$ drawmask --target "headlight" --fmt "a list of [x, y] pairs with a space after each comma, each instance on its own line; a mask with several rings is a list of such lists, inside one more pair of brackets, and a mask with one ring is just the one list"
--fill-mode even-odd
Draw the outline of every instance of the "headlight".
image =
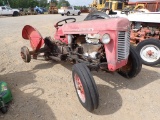
[[107, 44], [110, 42], [111, 38], [110, 38], [109, 34], [104, 34], [102, 38], [102, 43]]

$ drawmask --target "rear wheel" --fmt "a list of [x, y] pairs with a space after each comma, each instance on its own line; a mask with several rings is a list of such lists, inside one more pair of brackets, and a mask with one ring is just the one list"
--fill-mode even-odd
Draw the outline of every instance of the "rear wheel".
[[143, 64], [150, 66], [154, 66], [155, 65], [160, 64], [160, 41], [158, 40], [152, 39], [148, 39], [146, 40], [145, 40], [141, 42], [137, 45], [136, 49], [138, 52], [141, 58]]
[[25, 62], [29, 63], [31, 60], [31, 56], [29, 52], [29, 49], [25, 46], [24, 45], [21, 49], [21, 56], [24, 62]]
[[130, 53], [128, 59], [128, 63], [126, 65], [119, 69], [118, 73], [124, 77], [127, 78], [132, 78], [136, 76], [137, 76], [137, 74], [141, 71], [142, 65], [142, 63], [140, 57], [136, 51], [133, 47], [130, 47]]
[[88, 68], [85, 64], [81, 63], [80, 63], [73, 65], [72, 75], [74, 84], [77, 94], [78, 98], [80, 102], [84, 108], [91, 112], [92, 111], [97, 108], [98, 108], [99, 102], [99, 96], [97, 88], [94, 80]]
[[13, 14], [13, 16], [18, 16], [19, 14], [19, 12], [15, 11]]
[[64, 16], [64, 14], [60, 14], [63, 16]]

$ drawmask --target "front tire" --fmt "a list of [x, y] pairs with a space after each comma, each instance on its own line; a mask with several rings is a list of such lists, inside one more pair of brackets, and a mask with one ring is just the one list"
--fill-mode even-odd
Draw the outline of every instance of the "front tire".
[[60, 14], [63, 16], [64, 16], [64, 14]]
[[137, 45], [136, 49], [138, 52], [138, 53], [140, 56], [143, 64], [150, 66], [154, 66], [155, 65], [160, 64], [160, 41], [155, 39], [148, 39], [146, 40], [145, 40], [141, 42]]
[[131, 46], [130, 49], [130, 53], [128, 59], [128, 63], [124, 66], [118, 70], [118, 73], [122, 76], [126, 78], [132, 78], [137, 76], [141, 70], [142, 66], [142, 63], [140, 57], [134, 48]]
[[23, 46], [21, 49], [21, 56], [24, 62], [29, 63], [31, 60], [31, 56], [29, 50], [26, 46]]
[[80, 102], [84, 108], [91, 112], [92, 111], [95, 109], [97, 109], [99, 104], [99, 96], [97, 88], [94, 80], [87, 66], [83, 63], [78, 63], [73, 66], [72, 73], [73, 80], [74, 84], [77, 94], [78, 98]]

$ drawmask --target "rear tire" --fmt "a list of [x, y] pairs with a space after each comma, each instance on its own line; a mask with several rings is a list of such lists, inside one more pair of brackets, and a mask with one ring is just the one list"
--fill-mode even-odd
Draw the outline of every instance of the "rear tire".
[[143, 64], [150, 66], [154, 66], [155, 65], [160, 64], [160, 40], [152, 39], [148, 39], [146, 40], [145, 40], [141, 42], [137, 45], [136, 49], [138, 52], [138, 53], [140, 56]]
[[13, 14], [13, 16], [18, 16], [19, 14], [19, 12], [15, 11]]
[[99, 104], [99, 96], [97, 88], [94, 80], [93, 77], [90, 72], [87, 66], [83, 63], [78, 63], [73, 66], [72, 73], [73, 80], [74, 84], [77, 94], [78, 98], [80, 102], [84, 108], [91, 112], [92, 111], [95, 109], [97, 109]]
[[130, 49], [130, 53], [128, 59], [128, 63], [126, 65], [119, 69], [118, 73], [122, 76], [126, 78], [132, 78], [137, 76], [141, 70], [142, 66], [142, 63], [140, 57], [134, 48], [131, 46]]
[[64, 14], [60, 14], [63, 16], [64, 16]]

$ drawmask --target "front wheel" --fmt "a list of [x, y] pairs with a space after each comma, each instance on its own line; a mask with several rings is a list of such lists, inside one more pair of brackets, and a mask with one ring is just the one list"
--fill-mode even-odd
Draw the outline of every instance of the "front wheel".
[[138, 74], [141, 70], [142, 67], [142, 63], [140, 57], [134, 48], [131, 46], [130, 49], [130, 54], [129, 55], [127, 64], [118, 70], [118, 73], [124, 77], [127, 78], [132, 78], [138, 75]]
[[99, 96], [97, 88], [94, 80], [87, 66], [83, 63], [78, 63], [73, 66], [72, 73], [73, 80], [74, 84], [77, 94], [78, 98], [80, 102], [84, 108], [91, 112], [92, 111], [95, 109], [97, 109], [99, 104]]
[[141, 58], [143, 64], [150, 66], [154, 66], [155, 65], [160, 64], [160, 41], [158, 40], [152, 39], [148, 39], [146, 40], [145, 40], [141, 42], [137, 45], [136, 49], [138, 52]]
[[31, 56], [29, 50], [26, 46], [23, 46], [21, 49], [21, 58], [22, 58], [24, 62], [29, 63], [31, 60]]

